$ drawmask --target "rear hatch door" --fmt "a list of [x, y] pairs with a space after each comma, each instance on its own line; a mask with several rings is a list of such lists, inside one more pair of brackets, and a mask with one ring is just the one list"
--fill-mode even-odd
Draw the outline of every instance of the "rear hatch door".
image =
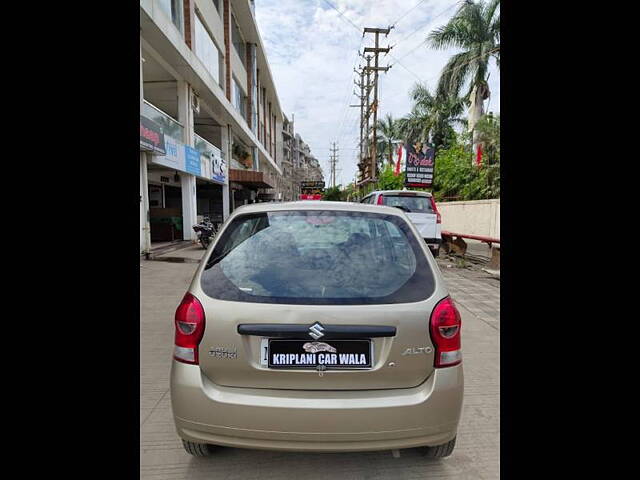
[[[438, 274], [430, 264], [424, 243], [400, 214], [379, 213], [377, 208], [364, 212], [350, 211], [307, 210], [237, 215], [219, 236], [197, 273], [189, 291], [201, 301], [206, 317], [205, 333], [198, 349], [202, 374], [218, 385], [257, 388], [344, 390], [407, 388], [421, 384], [433, 371], [434, 355], [428, 327], [430, 315], [436, 303], [446, 295]], [[318, 369], [321, 355], [334, 354], [350, 360]], [[270, 354], [275, 348], [286, 361], [277, 364]], [[359, 362], [363, 355], [370, 364]]]
[[422, 195], [418, 195], [413, 192], [400, 192], [402, 193], [383, 194], [383, 204], [400, 208], [405, 211], [407, 215], [419, 231], [423, 238], [432, 239], [439, 237], [437, 230], [437, 214], [433, 210], [430, 197]]

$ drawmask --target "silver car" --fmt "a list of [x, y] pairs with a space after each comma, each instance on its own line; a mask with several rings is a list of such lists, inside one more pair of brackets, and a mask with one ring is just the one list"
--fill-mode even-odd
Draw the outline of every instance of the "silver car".
[[424, 447], [428, 456], [445, 457], [453, 452], [463, 399], [463, 378], [460, 315], [448, 293], [436, 263], [416, 227], [399, 208], [339, 202], [309, 201], [305, 202], [255, 204], [236, 209], [208, 249], [175, 316], [175, 346], [171, 375], [171, 400], [176, 428], [187, 452], [198, 456], [209, 455], [219, 446], [290, 451], [330, 452], [379, 450]]

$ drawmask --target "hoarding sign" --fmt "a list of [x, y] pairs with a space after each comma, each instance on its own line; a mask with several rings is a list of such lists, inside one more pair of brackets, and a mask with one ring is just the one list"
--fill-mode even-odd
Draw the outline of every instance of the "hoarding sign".
[[140, 147], [145, 150], [151, 151], [155, 154], [163, 155], [166, 153], [165, 146], [165, 138], [160, 126], [153, 121], [141, 115], [140, 116]]
[[405, 170], [406, 176], [404, 185], [413, 187], [428, 188], [432, 187], [433, 181], [435, 162], [435, 152], [433, 148], [421, 142], [408, 142], [406, 145], [406, 159]]

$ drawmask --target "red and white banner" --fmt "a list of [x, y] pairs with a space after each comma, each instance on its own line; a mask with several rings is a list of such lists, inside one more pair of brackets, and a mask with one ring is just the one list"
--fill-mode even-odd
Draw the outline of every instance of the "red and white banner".
[[478, 167], [480, 167], [482, 164], [482, 145], [480, 142], [477, 146], [476, 165]]
[[406, 157], [406, 152], [403, 143], [399, 143], [396, 148], [393, 155], [393, 160], [395, 165], [394, 174], [397, 177], [404, 169], [404, 164]]

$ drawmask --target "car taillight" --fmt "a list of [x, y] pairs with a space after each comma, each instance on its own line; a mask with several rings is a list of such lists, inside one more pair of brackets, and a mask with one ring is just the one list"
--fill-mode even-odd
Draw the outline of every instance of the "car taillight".
[[205, 326], [205, 316], [203, 308], [198, 299], [190, 293], [186, 293], [175, 314], [175, 339], [174, 358], [180, 362], [197, 365], [199, 363], [198, 354], [198, 346], [203, 337]]
[[430, 328], [431, 338], [435, 348], [435, 356], [434, 367], [439, 368], [453, 366], [462, 362], [460, 331], [461, 327], [461, 319], [460, 314], [450, 297], [446, 297], [436, 305], [431, 315], [430, 322]]
[[433, 197], [430, 197], [431, 205], [433, 210], [436, 214], [437, 220], [436, 218], [436, 223], [439, 224], [441, 223], [441, 214], [438, 212], [435, 201]]
[[379, 205], [383, 205], [383, 195], [381, 195], [378, 197], [377, 204]]

